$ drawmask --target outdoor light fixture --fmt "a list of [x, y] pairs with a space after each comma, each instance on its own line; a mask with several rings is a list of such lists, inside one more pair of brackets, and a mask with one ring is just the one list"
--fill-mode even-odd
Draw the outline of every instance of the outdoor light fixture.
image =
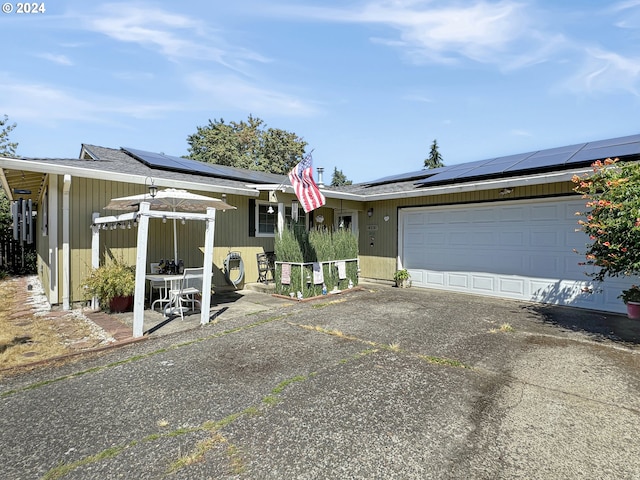
[[163, 216], [162, 218], [162, 222], [165, 223], [167, 222], [167, 220], [166, 216]]
[[318, 215], [315, 217], [315, 221], [320, 224], [323, 223], [324, 219], [323, 215]]
[[272, 206], [270, 204], [267, 210], [268, 215], [269, 214], [273, 214], [274, 212], [274, 210]]
[[149, 177], [148, 176], [145, 180], [145, 187], [148, 179], [152, 182], [151, 183], [148, 187], [149, 194], [153, 199], [157, 194], [158, 190], [158, 186], [155, 186], [153, 178]]
[[186, 221], [187, 220], [183, 217], [181, 220], [181, 224], [184, 225], [185, 225]]
[[369, 208], [367, 211], [367, 213], [368, 217], [372, 217], [373, 213], [373, 208]]
[[385, 222], [388, 222], [390, 218], [390, 216], [389, 215], [385, 215], [383, 218]]

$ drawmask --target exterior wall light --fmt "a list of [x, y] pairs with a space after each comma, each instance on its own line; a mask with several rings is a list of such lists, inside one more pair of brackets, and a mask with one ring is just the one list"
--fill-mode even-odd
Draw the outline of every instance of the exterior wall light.
[[367, 213], [368, 217], [372, 217], [373, 213], [373, 208], [369, 208], [367, 211]]

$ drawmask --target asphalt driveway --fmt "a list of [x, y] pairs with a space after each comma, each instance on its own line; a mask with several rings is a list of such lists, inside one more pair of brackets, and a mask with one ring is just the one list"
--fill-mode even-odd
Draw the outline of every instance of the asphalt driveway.
[[4, 479], [57, 478], [298, 479], [515, 479], [640, 479], [640, 356], [640, 326], [624, 317], [418, 289], [401, 289], [369, 284], [365, 290], [303, 303], [275, 302], [240, 315], [218, 315], [216, 324], [156, 337], [72, 362], [0, 381], [0, 461]]

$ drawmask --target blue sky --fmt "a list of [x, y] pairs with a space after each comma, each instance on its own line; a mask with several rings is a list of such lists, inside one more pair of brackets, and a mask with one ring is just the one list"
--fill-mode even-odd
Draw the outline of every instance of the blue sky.
[[177, 155], [188, 154], [187, 137], [210, 120], [245, 121], [250, 114], [265, 121], [267, 126], [295, 132], [313, 148], [314, 167], [324, 167], [327, 183], [335, 166], [354, 183], [421, 169], [434, 138], [447, 165], [638, 133], [640, 95], [640, 0], [618, 2], [537, 0], [531, 1], [462, 1], [416, 0], [310, 1], [276, 0], [107, 2], [79, 0], [44, 1], [45, 13], [30, 14], [10, 13], [0, 13], [3, 53], [0, 68], [0, 112], [18, 125], [11, 135], [21, 156], [77, 158], [82, 142], [116, 148], [124, 146]]

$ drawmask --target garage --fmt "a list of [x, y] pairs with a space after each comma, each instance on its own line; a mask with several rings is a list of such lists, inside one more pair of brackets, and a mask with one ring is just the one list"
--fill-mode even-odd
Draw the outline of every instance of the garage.
[[576, 212], [584, 210], [584, 201], [574, 196], [546, 199], [506, 201], [444, 206], [400, 208], [399, 213], [399, 256], [401, 267], [409, 270], [413, 286], [453, 291], [623, 313], [626, 307], [617, 297], [622, 289], [631, 285], [630, 279], [613, 279], [597, 286], [594, 294], [585, 294], [582, 288], [594, 286], [587, 274], [587, 267], [578, 265], [584, 258], [573, 250], [583, 251], [587, 239], [585, 234], [576, 230], [577, 222]]

